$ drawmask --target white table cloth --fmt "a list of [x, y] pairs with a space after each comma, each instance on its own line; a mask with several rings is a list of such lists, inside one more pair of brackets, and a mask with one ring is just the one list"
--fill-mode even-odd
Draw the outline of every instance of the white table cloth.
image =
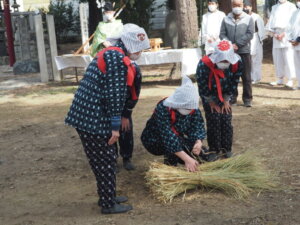
[[[178, 49], [162, 50], [155, 52], [143, 52], [139, 60], [135, 61], [139, 65], [151, 65], [173, 63], [181, 63], [181, 75], [190, 75], [196, 73], [197, 65], [202, 55], [201, 50], [197, 48], [191, 49]], [[56, 64], [58, 70], [60, 70], [72, 67], [82, 67], [86, 68], [92, 60], [92, 57], [88, 55], [74, 55], [70, 54], [68, 55], [64, 55], [55, 57]]]
[[77, 67], [81, 67], [85, 68], [89, 65], [92, 60], [92, 57], [89, 55], [80, 55], [66, 54], [68, 55], [56, 56], [55, 59], [56, 65], [58, 70], [62, 70], [68, 68]]

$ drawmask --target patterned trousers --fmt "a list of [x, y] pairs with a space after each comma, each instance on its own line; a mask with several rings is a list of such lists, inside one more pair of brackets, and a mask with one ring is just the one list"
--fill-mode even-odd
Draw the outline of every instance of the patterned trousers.
[[97, 190], [99, 197], [101, 207], [106, 208], [110, 208], [115, 204], [116, 190], [116, 166], [117, 152], [116, 145], [111, 146], [107, 144], [108, 139], [101, 137], [101, 136], [84, 132], [77, 129], [80, 138], [85, 152], [92, 170], [96, 178], [97, 184]]
[[128, 131], [124, 131], [120, 130], [119, 145], [120, 150], [120, 154], [123, 159], [131, 159], [132, 157], [133, 149], [134, 145], [133, 130], [133, 126], [132, 119], [130, 116], [129, 120], [130, 122], [130, 128]]
[[211, 151], [216, 151], [218, 152], [222, 151], [231, 152], [232, 146], [233, 133], [232, 120], [232, 113], [226, 114], [219, 113], [215, 112], [211, 113], [211, 109], [209, 104], [204, 104], [203, 106], [205, 113], [207, 128], [207, 139], [210, 152]]

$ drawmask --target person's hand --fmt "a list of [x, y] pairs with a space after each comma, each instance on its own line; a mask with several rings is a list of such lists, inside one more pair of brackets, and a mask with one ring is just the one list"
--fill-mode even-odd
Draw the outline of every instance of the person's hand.
[[233, 46], [234, 51], [236, 51], [240, 48], [235, 44], [231, 45]]
[[114, 131], [113, 129], [112, 134], [112, 135], [109, 141], [108, 140], [108, 145], [112, 145], [116, 143], [119, 137], [120, 136], [119, 131]]
[[126, 132], [130, 130], [131, 129], [130, 124], [130, 120], [128, 118], [122, 117], [121, 122], [121, 127], [122, 131], [125, 131]]
[[219, 113], [221, 112], [221, 109], [215, 102], [211, 102], [209, 103], [211, 110], [212, 114], [215, 110], [218, 114]]
[[208, 40], [208, 43], [212, 43], [213, 41], [213, 39], [212, 38], [208, 38], [207, 42]]
[[198, 156], [200, 155], [202, 146], [202, 141], [201, 140], [197, 140], [194, 146], [193, 145], [192, 153]]
[[283, 41], [281, 40], [285, 37], [285, 33], [281, 33], [283, 34], [278, 35], [278, 40], [281, 41]]
[[195, 160], [193, 158], [189, 157], [185, 162], [185, 167], [187, 171], [191, 172], [195, 172], [199, 169], [198, 168], [199, 163]]
[[299, 42], [295, 41], [290, 41], [293, 46], [295, 46], [299, 45]]
[[221, 111], [223, 115], [225, 113], [228, 114], [231, 112], [231, 107], [229, 101], [224, 101], [224, 106], [223, 104]]
[[103, 44], [105, 47], [106, 48], [110, 47], [111, 46], [112, 46], [111, 42], [107, 41], [104, 41]]

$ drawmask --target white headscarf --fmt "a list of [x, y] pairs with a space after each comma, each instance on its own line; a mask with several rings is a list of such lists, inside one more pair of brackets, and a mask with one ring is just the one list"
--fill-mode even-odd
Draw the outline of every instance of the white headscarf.
[[139, 52], [146, 49], [150, 48], [150, 42], [146, 33], [144, 29], [134, 24], [125, 24], [121, 35], [121, 39], [129, 53], [134, 53]]
[[163, 105], [174, 109], [190, 109], [190, 110], [194, 109], [198, 109], [199, 105], [199, 95], [197, 90], [190, 79], [186, 76], [185, 75], [182, 79], [182, 85], [176, 89], [174, 93], [163, 102]]
[[226, 60], [231, 64], [235, 64], [240, 60], [240, 56], [234, 52], [234, 50], [231, 42], [227, 40], [222, 40], [217, 43], [215, 47], [214, 53], [212, 53], [209, 57], [214, 64]]

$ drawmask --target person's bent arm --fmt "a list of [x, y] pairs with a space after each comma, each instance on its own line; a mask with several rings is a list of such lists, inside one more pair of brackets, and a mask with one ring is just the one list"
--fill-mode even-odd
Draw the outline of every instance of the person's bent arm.
[[191, 158], [188, 154], [183, 151], [179, 151], [181, 152], [176, 152], [175, 155], [181, 159], [183, 162], [184, 160], [186, 170], [190, 172], [196, 172], [198, 170], [198, 166], [199, 164], [195, 159]]

